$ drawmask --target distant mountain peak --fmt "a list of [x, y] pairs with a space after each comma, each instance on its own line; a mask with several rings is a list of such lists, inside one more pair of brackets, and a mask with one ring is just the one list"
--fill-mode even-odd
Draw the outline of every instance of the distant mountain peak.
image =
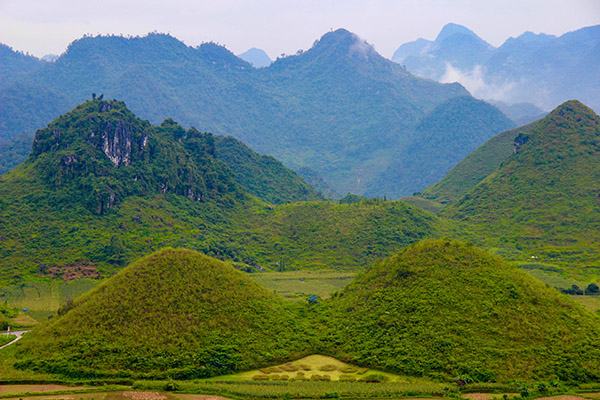
[[453, 35], [458, 34], [467, 35], [479, 38], [474, 32], [467, 28], [461, 25], [453, 23], [447, 23], [442, 29], [436, 38], [434, 42], [439, 42]]
[[268, 55], [264, 50], [253, 47], [245, 52], [237, 55], [239, 59], [240, 58], [245, 61], [249, 63], [256, 68], [260, 68], [269, 66], [272, 62], [271, 58]]
[[343, 28], [342, 28], [329, 32], [323, 35], [315, 45], [314, 47], [330, 47], [347, 46], [351, 49], [354, 49], [358, 51], [365, 51], [370, 50], [374, 51], [373, 47], [357, 35]]

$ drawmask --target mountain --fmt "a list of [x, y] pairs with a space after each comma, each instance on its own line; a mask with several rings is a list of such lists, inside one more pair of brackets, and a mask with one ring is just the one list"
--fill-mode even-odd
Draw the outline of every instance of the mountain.
[[504, 160], [500, 167], [459, 200], [440, 213], [445, 217], [468, 222], [473, 226], [473, 239], [489, 245], [507, 247], [543, 262], [551, 262], [572, 269], [576, 266], [585, 266], [588, 272], [594, 272], [600, 259], [598, 230], [600, 218], [599, 205], [600, 189], [597, 184], [600, 174], [596, 161], [600, 151], [600, 117], [579, 101], [573, 100], [562, 104], [536, 125], [529, 134], [523, 133], [515, 137], [516, 153]]
[[[516, 38], [509, 38], [501, 46], [496, 48], [486, 43], [465, 27], [449, 24], [443, 28], [435, 41], [420, 40], [402, 45], [394, 55], [393, 60], [404, 65], [414, 74], [444, 82], [460, 82], [476, 97], [492, 101], [500, 101], [511, 105], [519, 103], [531, 103], [543, 110], [551, 109], [568, 99], [577, 98], [596, 110], [600, 110], [600, 102], [596, 94], [600, 88], [600, 25], [585, 27], [558, 37], [551, 35], [526, 32]], [[530, 121], [514, 120], [520, 124]]]
[[[221, 138], [190, 128], [186, 130], [171, 119], [166, 119], [158, 127], [138, 118], [121, 101], [98, 98], [83, 103], [36, 132], [32, 152], [26, 161], [0, 178], [0, 284], [28, 281], [40, 277], [55, 278], [85, 269], [103, 277], [113, 274], [129, 262], [165, 246], [186, 247], [232, 262], [239, 268], [250, 271], [278, 269], [333, 268], [353, 270], [382, 256], [388, 256], [403, 246], [423, 238], [438, 235], [438, 220], [433, 216], [402, 203], [375, 200], [354, 205], [309, 200], [319, 196], [300, 178], [271, 157], [260, 156], [232, 138]], [[278, 206], [266, 203], [247, 193], [245, 189], [272, 203], [300, 200], [304, 202]]]
[[282, 299], [225, 263], [193, 251], [168, 248], [154, 253], [134, 263], [90, 292], [59, 310], [58, 317], [39, 327], [19, 343], [17, 368], [41, 370], [73, 378], [126, 377], [193, 379], [225, 374], [289, 360], [305, 354], [311, 336], [299, 316], [298, 306]]
[[10, 82], [12, 82], [25, 73], [31, 72], [39, 68], [43, 65], [43, 62], [33, 56], [16, 51], [9, 46], [0, 43], [0, 60], [2, 60], [2, 70], [0, 70], [0, 86], [5, 87]]
[[327, 328], [324, 335], [331, 344], [330, 354], [364, 366], [376, 366], [403, 374], [424, 375], [445, 379], [486, 382], [545, 380], [553, 376], [565, 381], [596, 381], [600, 376], [600, 350], [597, 345], [600, 338], [600, 319], [561, 294], [500, 259], [470, 244], [444, 239], [423, 241], [410, 246], [396, 255], [374, 265], [330, 301], [327, 317]]
[[[2, 87], [2, 93], [12, 93], [5, 108], [18, 112], [0, 116], [1, 135], [25, 134], [44, 126], [51, 117], [36, 110], [47, 110], [55, 116], [65, 112], [94, 93], [124, 100], [137, 115], [157, 125], [167, 118], [172, 118], [186, 127], [191, 126], [220, 135], [232, 135], [260, 153], [273, 155], [295, 170], [308, 167], [322, 177], [333, 192], [361, 194], [367, 190], [383, 198], [387, 189], [371, 184], [402, 153], [412, 158], [406, 151], [420, 134], [417, 127], [432, 110], [456, 97], [469, 95], [459, 84], [441, 84], [413, 76], [401, 66], [382, 57], [365, 41], [343, 29], [324, 34], [309, 50], [276, 60], [269, 67], [256, 69], [224, 48], [213, 43], [205, 43], [193, 49], [169, 35], [155, 34], [132, 38], [109, 36], [87, 37], [77, 40], [53, 63], [43, 63], [41, 67]], [[395, 188], [399, 194], [413, 193], [434, 182], [426, 182], [423, 187], [411, 184]], [[29, 94], [25, 100], [18, 94], [22, 91]], [[420, 149], [415, 157], [421, 156], [428, 150]]]
[[382, 186], [388, 195], [399, 197], [406, 193], [406, 188], [413, 186], [420, 187], [426, 187], [432, 183], [438, 181], [444, 176], [444, 172], [450, 169], [481, 144], [498, 133], [515, 125], [501, 111], [484, 102], [466, 96], [449, 100], [437, 107], [421, 120], [417, 127], [418, 135], [406, 151], [397, 155], [397, 159], [376, 179], [369, 186], [365, 194], [375, 196]]
[[519, 126], [525, 125], [540, 119], [547, 115], [547, 112], [545, 112], [531, 103], [523, 103], [509, 104], [497, 101], [490, 103], [500, 110]]
[[238, 55], [238, 57], [246, 61], [256, 68], [268, 67], [272, 62], [270, 58], [264, 50], [255, 48], [251, 48], [245, 52]]
[[402, 45], [392, 56], [392, 60], [406, 66], [409, 70], [417, 75], [437, 80], [442, 80], [448, 64], [461, 70], [470, 70], [484, 62], [491, 54], [494, 48], [466, 27], [454, 23], [450, 23], [444, 26], [434, 41], [422, 39]]
[[271, 156], [261, 155], [255, 152], [238, 140], [230, 136], [226, 137], [217, 136], [215, 142], [217, 153], [217, 158], [229, 166], [237, 183], [244, 187], [248, 193], [252, 194], [269, 203], [280, 204], [287, 202], [323, 200], [322, 196], [317, 192], [298, 175], [294, 171], [287, 168], [279, 161]]
[[537, 121], [521, 127], [502, 132], [493, 137], [469, 154], [448, 172], [441, 180], [422, 191], [417, 196], [444, 204], [455, 202], [472, 190], [475, 186], [498, 168], [515, 150], [515, 138], [521, 133], [528, 134], [537, 125]]

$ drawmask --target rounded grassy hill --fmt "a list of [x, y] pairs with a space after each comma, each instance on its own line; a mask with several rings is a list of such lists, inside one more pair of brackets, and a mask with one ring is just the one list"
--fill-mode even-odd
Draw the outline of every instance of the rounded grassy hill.
[[462, 377], [467, 380], [480, 381], [532, 380], [557, 378], [569, 381], [597, 380], [600, 376], [600, 318], [574, 303], [568, 298], [500, 259], [470, 244], [444, 239], [422, 241], [412, 245], [391, 258], [376, 264], [335, 297], [329, 306], [328, 331], [325, 336], [333, 355], [348, 361], [407, 374], [436, 376], [444, 379]]
[[168, 248], [154, 253], [137, 261], [87, 294], [59, 310], [59, 316], [32, 331], [19, 345], [19, 358], [16, 367], [40, 370], [72, 377], [171, 377], [183, 379], [200, 378], [254, 368], [295, 358], [304, 354], [307, 347], [303, 326], [297, 306], [282, 299], [225, 263], [193, 251]]

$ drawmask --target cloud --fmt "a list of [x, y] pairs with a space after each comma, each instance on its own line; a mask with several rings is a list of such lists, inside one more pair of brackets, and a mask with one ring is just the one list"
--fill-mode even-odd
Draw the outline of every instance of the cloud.
[[495, 82], [491, 83], [486, 80], [485, 72], [485, 68], [480, 65], [476, 66], [470, 71], [465, 72], [453, 67], [450, 63], [446, 63], [446, 69], [444, 74], [441, 79], [441, 82], [446, 83], [458, 82], [462, 85], [475, 97], [487, 100], [503, 101], [509, 103], [513, 103], [513, 90], [518, 84], [511, 81], [499, 83]]
[[350, 49], [350, 54], [356, 53], [366, 59], [371, 53], [375, 52], [374, 47], [364, 40], [357, 36], [358, 35], [352, 34], [355, 40]]

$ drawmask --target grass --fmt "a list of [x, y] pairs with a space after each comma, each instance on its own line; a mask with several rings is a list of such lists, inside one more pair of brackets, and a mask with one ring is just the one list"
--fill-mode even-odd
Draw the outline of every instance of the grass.
[[11, 335], [1, 334], [0, 337], [0, 346], [1, 346], [10, 342], [17, 338], [16, 337], [15, 335]]
[[341, 361], [329, 356], [315, 354], [290, 362], [270, 367], [253, 370], [231, 375], [220, 376], [215, 378], [211, 378], [210, 381], [219, 382], [245, 382], [261, 380], [255, 377], [271, 378], [275, 375], [278, 379], [264, 379], [267, 380], [281, 380], [282, 375], [290, 379], [301, 377], [297, 380], [310, 380], [315, 375], [328, 375], [331, 381], [340, 381], [340, 376], [346, 380], [359, 381], [363, 378], [376, 374], [382, 377], [380, 381], [391, 382], [408, 383], [410, 378], [397, 375], [372, 369], [358, 367]]
[[[277, 382], [241, 382], [233, 383], [208, 381], [188, 382], [177, 382], [182, 393], [201, 393], [228, 396], [243, 399], [261, 399], [265, 398], [278, 399], [286, 398], [299, 399], [332, 398], [400, 398], [413, 397], [418, 395], [431, 396], [440, 396], [448, 392], [448, 385], [434, 382], [419, 378], [411, 378], [406, 382], [371, 383], [361, 382], [341, 382], [299, 381]], [[165, 382], [145, 381], [139, 381], [134, 384], [134, 388], [146, 390], [162, 390]]]
[[98, 285], [102, 280], [80, 278], [70, 281], [43, 279], [32, 278], [32, 279], [21, 281], [21, 284], [8, 286], [2, 289], [6, 303], [21, 310], [26, 309], [30, 310], [26, 312], [21, 311], [18, 317], [13, 319], [12, 322], [15, 326], [27, 327], [48, 319], [48, 317], [55, 313], [62, 304], [65, 304], [68, 299], [74, 299], [82, 295]]
[[600, 296], [577, 296], [573, 295], [572, 297], [571, 295], [572, 300], [582, 305], [586, 308], [591, 311], [596, 311], [600, 310]]
[[322, 298], [328, 298], [333, 293], [342, 289], [354, 279], [356, 273], [352, 272], [342, 272], [330, 270], [301, 270], [303, 271], [274, 272], [255, 274], [250, 275], [253, 279], [261, 284], [266, 288], [275, 292], [285, 298], [296, 300], [304, 300], [309, 296], [314, 296]]

